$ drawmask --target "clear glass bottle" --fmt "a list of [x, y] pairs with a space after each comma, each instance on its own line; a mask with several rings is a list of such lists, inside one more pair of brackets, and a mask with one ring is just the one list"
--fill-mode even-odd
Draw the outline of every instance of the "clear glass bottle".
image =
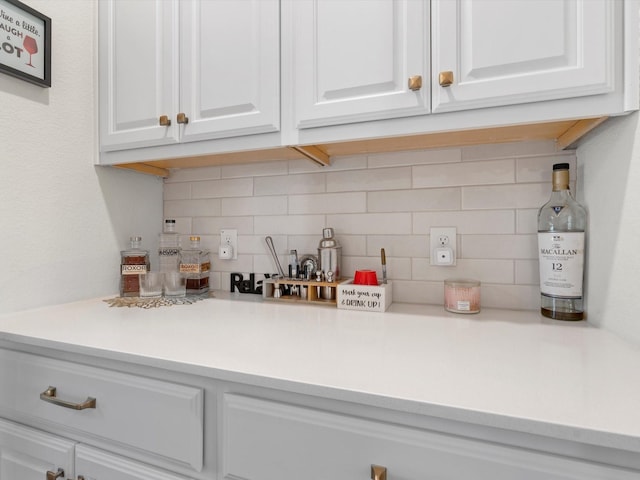
[[583, 275], [584, 269], [585, 235], [587, 224], [587, 212], [572, 196], [569, 186], [569, 163], [561, 163], [553, 165], [552, 190], [550, 200], [540, 208], [538, 215], [538, 237], [541, 303], [541, 314], [547, 317], [560, 320], [584, 320]]
[[190, 236], [190, 248], [182, 249], [179, 271], [185, 275], [187, 279], [186, 286], [186, 294], [201, 294], [209, 291], [210, 256], [208, 251], [204, 250], [200, 247], [200, 236]]
[[130, 249], [121, 251], [121, 266], [120, 297], [132, 297], [139, 296], [139, 275], [147, 273], [150, 269], [149, 252], [141, 248], [142, 237], [136, 236], [130, 238]]
[[175, 230], [175, 219], [166, 219], [164, 225], [163, 233], [159, 233], [159, 246], [158, 250], [159, 260], [159, 271], [164, 273], [173, 272], [178, 272], [180, 263], [180, 253], [181, 249], [180, 244], [180, 235]]

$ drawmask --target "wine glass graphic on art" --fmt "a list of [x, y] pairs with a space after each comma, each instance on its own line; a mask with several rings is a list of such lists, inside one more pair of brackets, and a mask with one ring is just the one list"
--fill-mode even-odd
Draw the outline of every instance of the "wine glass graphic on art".
[[38, 47], [36, 39], [32, 37], [27, 35], [24, 40], [23, 45], [24, 48], [30, 55], [29, 63], [27, 65], [34, 67], [31, 62], [32, 58], [32, 55], [38, 52]]

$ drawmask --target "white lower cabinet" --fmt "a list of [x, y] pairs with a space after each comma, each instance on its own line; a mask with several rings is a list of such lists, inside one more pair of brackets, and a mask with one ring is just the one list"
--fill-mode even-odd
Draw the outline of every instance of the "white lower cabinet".
[[511, 480], [626, 480], [637, 479], [640, 472], [519, 448], [512, 447], [383, 422], [238, 395], [225, 395], [224, 406], [225, 417], [223, 467], [225, 479], [266, 480], [345, 480], [377, 478], [375, 472], [385, 472], [388, 480], [419, 480], [427, 479], [450, 480], [474, 479]]
[[135, 367], [118, 363], [118, 370], [0, 348], [0, 480], [63, 479], [94, 480], [179, 480], [211, 478], [216, 463], [212, 459], [205, 468], [205, 457], [215, 459], [215, 451], [205, 455], [204, 444], [205, 423], [204, 416], [204, 379], [197, 385], [188, 385], [189, 380], [177, 374], [176, 381], [163, 380], [171, 373], [153, 369], [154, 378], [145, 375], [128, 373]]
[[60, 473], [63, 478], [71, 478], [74, 474], [74, 443], [68, 440], [17, 424], [0, 419], [0, 480], [42, 480], [46, 479], [47, 472]]
[[187, 480], [187, 477], [180, 476], [116, 456], [85, 445], [78, 445], [76, 448], [76, 470], [79, 480]]

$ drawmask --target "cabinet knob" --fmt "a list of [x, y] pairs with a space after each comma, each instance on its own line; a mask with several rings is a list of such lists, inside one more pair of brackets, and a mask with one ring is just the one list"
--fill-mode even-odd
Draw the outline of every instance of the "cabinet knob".
[[371, 480], [386, 480], [387, 478], [387, 471], [386, 467], [381, 466], [377, 465], [371, 465]]
[[454, 76], [452, 71], [444, 71], [439, 73], [439, 82], [440, 86], [445, 87], [447, 87], [453, 84], [454, 80]]
[[167, 115], [163, 115], [159, 117], [159, 125], [162, 126], [167, 126], [167, 127], [171, 125], [171, 121], [169, 117]]
[[408, 78], [408, 88], [413, 91], [417, 91], [421, 89], [422, 87], [422, 76], [420, 75], [416, 75]]
[[189, 121], [188, 117], [183, 113], [178, 113], [177, 118], [177, 123], [182, 124], [187, 124]]
[[46, 473], [46, 480], [55, 480], [59, 478], [64, 477], [64, 471], [62, 468], [58, 468], [56, 472], [48, 471]]

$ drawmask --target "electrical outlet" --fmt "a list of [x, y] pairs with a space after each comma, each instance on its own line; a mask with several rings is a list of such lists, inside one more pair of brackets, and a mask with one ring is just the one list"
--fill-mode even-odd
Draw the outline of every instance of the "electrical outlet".
[[430, 227], [430, 244], [429, 253], [431, 265], [442, 266], [455, 266], [457, 255], [456, 227]]
[[220, 231], [220, 244], [219, 257], [222, 259], [237, 259], [237, 230], [233, 229], [225, 229]]

